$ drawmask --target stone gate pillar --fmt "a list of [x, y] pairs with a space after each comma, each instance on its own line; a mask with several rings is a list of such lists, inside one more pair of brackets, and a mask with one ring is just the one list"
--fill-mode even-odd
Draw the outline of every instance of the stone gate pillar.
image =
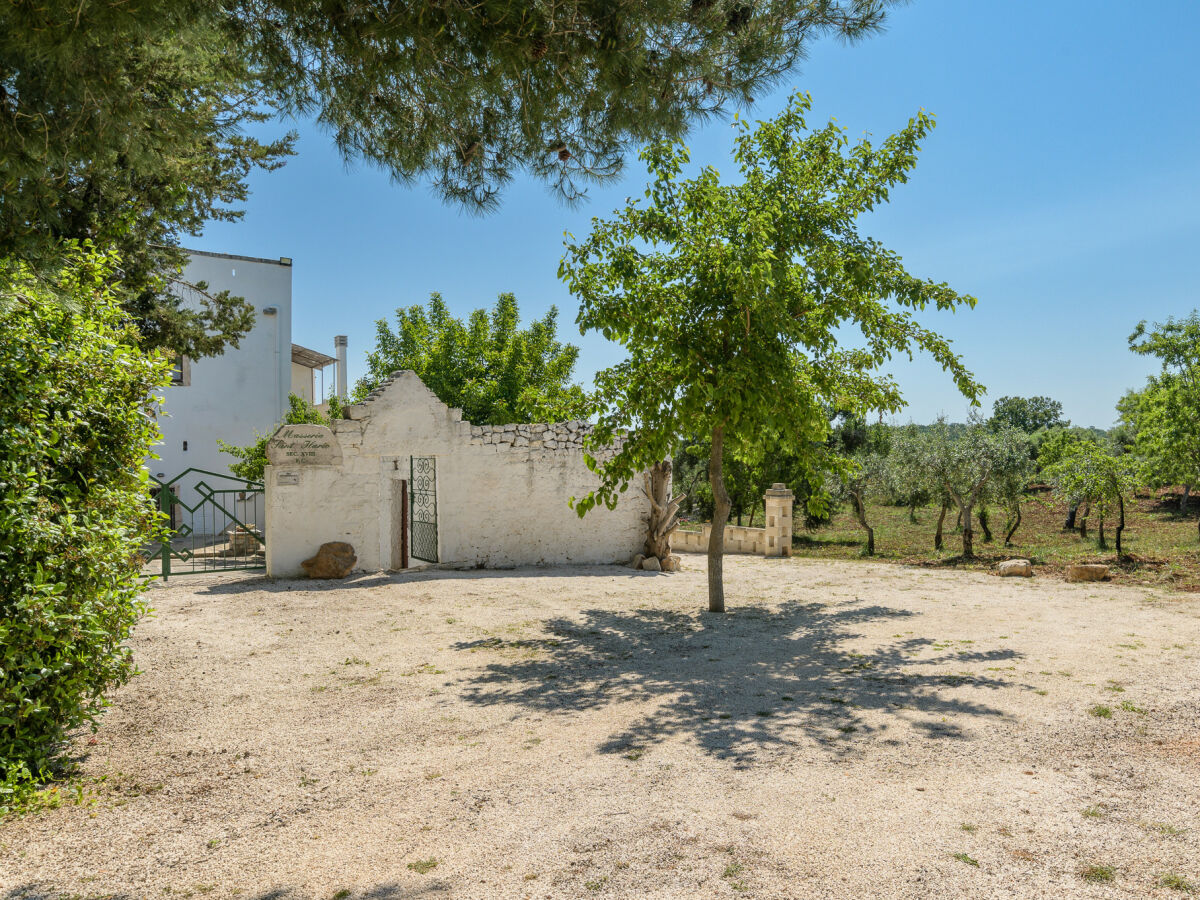
[[764, 495], [764, 508], [766, 523], [766, 545], [765, 556], [770, 557], [791, 556], [792, 540], [792, 522], [794, 494], [784, 483], [775, 483]]

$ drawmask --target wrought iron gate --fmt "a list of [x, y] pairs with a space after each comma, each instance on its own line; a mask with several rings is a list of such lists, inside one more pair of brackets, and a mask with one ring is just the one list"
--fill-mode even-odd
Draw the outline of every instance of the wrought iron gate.
[[158, 508], [169, 520], [169, 536], [147, 548], [147, 575], [167, 580], [170, 576], [220, 571], [265, 569], [265, 540], [263, 529], [265, 518], [264, 489], [262, 483], [236, 478], [230, 475], [190, 468], [166, 482], [151, 476]]
[[412, 457], [410, 461], [410, 492], [411, 514], [410, 518], [411, 540], [410, 552], [412, 557], [430, 562], [438, 562], [438, 538], [436, 484], [436, 459], [432, 457]]

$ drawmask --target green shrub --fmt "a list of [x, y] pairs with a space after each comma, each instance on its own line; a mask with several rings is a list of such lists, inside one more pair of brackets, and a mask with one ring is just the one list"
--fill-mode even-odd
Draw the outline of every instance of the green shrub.
[[134, 668], [124, 640], [145, 608], [138, 550], [157, 525], [142, 463], [158, 433], [150, 402], [152, 392], [167, 381], [167, 361], [137, 349], [138, 334], [124, 317], [112, 288], [115, 259], [73, 249], [57, 273], [36, 278], [22, 262], [0, 258], [0, 523], [0, 781], [9, 800], [29, 791], [28, 777], [48, 772], [68, 731], [97, 717], [105, 704], [104, 691], [128, 679]]

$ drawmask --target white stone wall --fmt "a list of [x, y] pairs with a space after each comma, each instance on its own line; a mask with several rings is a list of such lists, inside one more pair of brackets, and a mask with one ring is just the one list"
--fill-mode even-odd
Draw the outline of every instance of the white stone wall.
[[[162, 438], [153, 449], [159, 458], [146, 460], [145, 466], [152, 474], [172, 478], [189, 467], [225, 474], [234, 458], [219, 451], [218, 438], [236, 446], [253, 443], [256, 431], [266, 430], [282, 418], [292, 380], [291, 346], [292, 268], [289, 263], [193, 251], [183, 276], [191, 282], [206, 281], [212, 293], [228, 289], [255, 307], [255, 324], [234, 349], [231, 345], [222, 356], [190, 361], [190, 384], [165, 388], [159, 422]], [[274, 316], [262, 313], [267, 306], [276, 308]]]
[[439, 561], [447, 565], [495, 567], [626, 562], [641, 549], [650, 505], [635, 483], [622, 497], [615, 510], [595, 509], [582, 519], [568, 505], [569, 497], [581, 497], [597, 486], [597, 478], [585, 465], [580, 447], [590, 426], [577, 422], [542, 425], [476, 426], [462, 420], [461, 411], [445, 407], [412, 372], [400, 372], [383, 384], [366, 402], [351, 406], [333, 428], [344, 458], [341, 466], [268, 466], [267, 471], [267, 573], [280, 578], [300, 574], [300, 562], [314, 554], [323, 542], [342, 540], [354, 545], [361, 570], [396, 569], [400, 564], [399, 481], [409, 479], [411, 457], [436, 458]]

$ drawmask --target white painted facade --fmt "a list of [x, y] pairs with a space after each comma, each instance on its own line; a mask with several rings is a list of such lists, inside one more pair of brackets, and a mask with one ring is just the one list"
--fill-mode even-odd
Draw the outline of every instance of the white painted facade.
[[146, 461], [151, 474], [171, 479], [188, 467], [225, 474], [233, 458], [219, 451], [218, 438], [239, 447], [255, 442], [257, 433], [265, 433], [279, 423], [287, 409], [290, 391], [314, 403], [314, 365], [330, 365], [335, 358], [292, 345], [292, 261], [287, 258], [273, 260], [192, 250], [182, 278], [189, 283], [207, 282], [210, 294], [226, 290], [245, 299], [255, 310], [255, 323], [236, 348], [229, 345], [221, 356], [182, 362], [182, 382], [165, 388], [158, 421], [162, 437], [154, 449], [159, 458]]
[[361, 571], [400, 569], [403, 513], [402, 482], [409, 483], [412, 457], [435, 457], [439, 562], [446, 565], [501, 568], [524, 565], [626, 563], [644, 543], [650, 503], [635, 487], [622, 496], [616, 510], [595, 509], [581, 519], [567, 503], [572, 496], [583, 496], [595, 487], [598, 479], [585, 465], [579, 443], [589, 427], [581, 423], [487, 427], [463, 421], [460, 410], [447, 408], [411, 371], [397, 373], [366, 402], [348, 407], [349, 418], [335, 422], [332, 430], [341, 451], [340, 465], [269, 465], [266, 470], [267, 571], [273, 577], [292, 577], [303, 573], [299, 563], [314, 555], [323, 542], [344, 541], [354, 546]]

